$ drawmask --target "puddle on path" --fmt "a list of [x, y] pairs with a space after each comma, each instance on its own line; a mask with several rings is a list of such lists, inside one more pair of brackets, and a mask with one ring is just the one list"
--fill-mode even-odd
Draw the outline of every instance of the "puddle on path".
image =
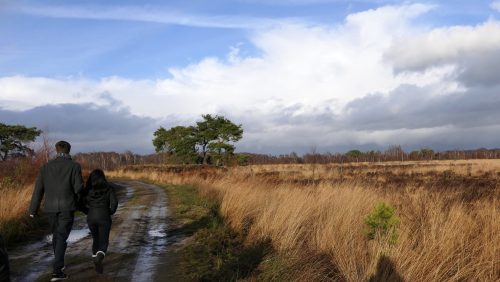
[[[71, 230], [71, 232], [67, 240], [67, 243], [74, 243], [80, 241], [80, 240], [86, 238], [84, 237], [90, 236], [90, 231], [88, 228], [85, 228], [81, 229], [75, 229]], [[52, 242], [52, 234], [48, 234], [50, 235], [45, 236], [45, 242], [49, 244], [53, 243]]]
[[148, 233], [151, 237], [157, 237], [162, 238], [167, 236], [167, 234], [165, 230], [163, 229], [156, 229], [152, 230], [149, 230]]
[[[148, 213], [148, 217], [150, 221], [147, 228], [147, 234], [145, 238], [146, 245], [141, 246], [134, 270], [133, 274], [132, 281], [153, 281], [154, 279], [155, 271], [159, 260], [164, 254], [167, 248], [167, 227], [166, 220], [168, 211], [166, 205], [166, 199], [163, 193], [158, 193], [158, 196], [156, 200]], [[151, 185], [146, 185], [153, 189], [161, 189], [152, 185]]]
[[[21, 268], [17, 265], [13, 265], [13, 281], [26, 282], [33, 282], [45, 272], [50, 271], [53, 259], [52, 240], [52, 235], [44, 236], [44, 239], [38, 242], [32, 243], [15, 250], [10, 255], [10, 260], [17, 263], [29, 265], [29, 273], [21, 273], [27, 269]], [[78, 229], [72, 230], [68, 239], [68, 244], [73, 244], [89, 236], [89, 231], [87, 227], [86, 229]]]

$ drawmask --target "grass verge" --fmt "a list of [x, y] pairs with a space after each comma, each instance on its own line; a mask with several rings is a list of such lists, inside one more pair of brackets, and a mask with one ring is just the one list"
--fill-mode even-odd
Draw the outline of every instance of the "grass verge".
[[219, 204], [215, 197], [200, 194], [199, 189], [191, 185], [161, 185], [166, 189], [175, 228], [170, 231], [170, 236], [183, 236], [187, 238], [181, 252], [181, 257], [178, 271], [185, 280], [193, 281], [299, 281], [313, 276], [319, 280], [343, 280], [338, 275], [338, 271], [334, 269], [326, 256], [304, 250], [300, 253], [277, 251], [273, 248], [270, 240], [250, 240], [247, 233], [237, 232], [229, 226], [221, 215]]
[[27, 185], [22, 187], [6, 188], [0, 189], [0, 233], [8, 246], [12, 246], [14, 244], [21, 243], [27, 240], [40, 237], [45, 231], [44, 227], [47, 222], [47, 218], [43, 215], [34, 219], [29, 218], [28, 213], [28, 207], [33, 187], [32, 185]]
[[178, 270], [187, 281], [232, 281], [255, 278], [258, 268], [265, 256], [271, 252], [270, 244], [266, 242], [249, 245], [245, 244], [245, 236], [236, 232], [226, 225], [219, 212], [219, 206], [216, 200], [204, 195], [200, 195], [196, 187], [187, 185], [162, 185], [166, 189], [169, 200], [169, 205], [171, 210], [175, 228], [170, 231], [170, 236], [185, 236], [186, 240], [183, 248]]

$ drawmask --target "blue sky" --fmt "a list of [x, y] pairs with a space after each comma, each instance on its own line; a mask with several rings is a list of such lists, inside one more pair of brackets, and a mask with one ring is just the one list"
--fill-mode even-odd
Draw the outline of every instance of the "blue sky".
[[105, 1], [106, 5], [101, 1], [84, 1], [80, 3], [76, 1], [46, 1], [42, 4], [38, 1], [9, 4], [0, 19], [1, 46], [3, 50], [1, 75], [66, 76], [80, 74], [95, 78], [114, 75], [132, 78], [164, 77], [168, 67], [185, 65], [209, 56], [222, 56], [229, 51], [229, 46], [242, 45], [245, 52], [251, 53], [256, 52], [247, 39], [252, 32], [252, 28], [198, 26], [194, 24], [147, 22], [133, 19], [133, 15], [128, 19], [88, 19], [84, 16], [69, 19], [62, 13], [48, 17], [24, 10], [33, 7], [44, 9], [67, 9], [90, 10], [122, 9], [150, 11], [167, 14], [174, 11], [187, 17], [230, 17], [242, 21], [295, 20], [326, 22], [341, 21], [348, 12], [356, 7], [371, 7], [375, 5], [368, 3], [351, 4], [321, 2], [311, 5], [261, 4], [267, 2], [235, 1], [196, 1], [158, 1], [136, 6], [137, 1]]
[[[346, 16], [351, 13], [375, 8], [385, 3], [393, 4], [399, 1], [264, 1], [242, 0], [240, 1], [153, 1], [139, 5], [137, 1], [16, 1], [6, 3], [0, 18], [0, 49], [2, 54], [0, 76], [13, 75], [46, 76], [52, 77], [82, 75], [92, 78], [116, 75], [129, 78], [140, 78], [163, 77], [168, 74], [167, 69], [173, 66], [181, 66], [195, 62], [207, 56], [223, 57], [228, 51], [230, 46], [240, 45], [243, 52], [251, 54], [258, 51], [247, 41], [253, 30], [249, 22], [250, 28], [227, 27], [211, 27], [209, 23], [202, 23], [198, 27], [196, 23], [183, 24], [179, 21], [170, 23], [148, 22], [134, 19], [133, 11], [163, 14], [176, 13], [189, 17], [211, 18], [215, 26], [219, 16], [243, 22], [288, 21], [301, 21], [312, 24], [330, 24], [343, 21]], [[441, 6], [424, 19], [434, 25], [459, 24], [476, 24], [495, 14], [489, 7], [490, 1], [430, 1], [424, 2]], [[110, 18], [92, 19], [92, 11], [115, 11], [121, 9], [130, 11], [119, 20]], [[81, 15], [68, 19], [63, 11], [80, 10]]]
[[[240, 150], [270, 153], [303, 152], [314, 146], [324, 151], [340, 151], [352, 148], [382, 148], [396, 142], [409, 149], [428, 146], [444, 149], [498, 146], [496, 136], [489, 133], [482, 139], [459, 138], [472, 132], [488, 132], [500, 125], [481, 115], [490, 115], [487, 107], [461, 109], [478, 120], [476, 124], [464, 124], [455, 107], [434, 108], [430, 113], [425, 106], [417, 114], [433, 118], [429, 122], [415, 123], [407, 102], [425, 95], [427, 103], [440, 103], [443, 96], [460, 104], [473, 97], [489, 105], [497, 105], [496, 95], [487, 94], [496, 90], [500, 80], [494, 76], [500, 48], [499, 33], [500, 1], [413, 1], [273, 0], [201, 1], [10, 1], [0, 1], [0, 118], [13, 123], [29, 123], [49, 130], [54, 137], [74, 140], [85, 151], [133, 149], [142, 153], [152, 152], [151, 137], [155, 127], [194, 122], [203, 113], [225, 114], [248, 129]], [[85, 135], [92, 135], [93, 128], [79, 134], [61, 125], [43, 109], [64, 111], [65, 107], [84, 112], [93, 110], [115, 121], [109, 124], [110, 134], [98, 131], [91, 143]], [[129, 130], [128, 143], [122, 141], [127, 124], [142, 124]], [[388, 126], [366, 127], [375, 120]], [[402, 96], [400, 89], [410, 89], [412, 93]], [[379, 110], [366, 117], [375, 104]], [[138, 122], [117, 122], [120, 117]], [[287, 140], [281, 146], [274, 145], [280, 140]]]

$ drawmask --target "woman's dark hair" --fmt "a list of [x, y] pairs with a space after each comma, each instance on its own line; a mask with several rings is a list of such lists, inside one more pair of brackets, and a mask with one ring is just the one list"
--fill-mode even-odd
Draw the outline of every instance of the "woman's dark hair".
[[96, 188], [102, 188], [106, 187], [107, 183], [104, 172], [100, 169], [94, 169], [90, 174], [86, 183], [87, 189]]

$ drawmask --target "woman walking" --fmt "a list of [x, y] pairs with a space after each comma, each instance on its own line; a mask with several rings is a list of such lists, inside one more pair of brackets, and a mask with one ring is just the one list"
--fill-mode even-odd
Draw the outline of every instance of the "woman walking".
[[103, 273], [103, 261], [107, 251], [109, 243], [109, 235], [112, 222], [111, 217], [116, 211], [118, 204], [117, 198], [113, 187], [108, 184], [103, 171], [99, 169], [96, 169], [91, 172], [86, 184], [86, 188], [82, 197], [82, 210], [87, 216], [87, 222], [93, 238], [92, 255], [97, 273]]

